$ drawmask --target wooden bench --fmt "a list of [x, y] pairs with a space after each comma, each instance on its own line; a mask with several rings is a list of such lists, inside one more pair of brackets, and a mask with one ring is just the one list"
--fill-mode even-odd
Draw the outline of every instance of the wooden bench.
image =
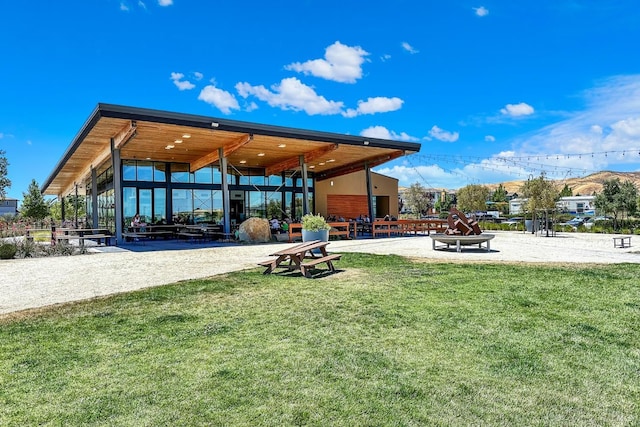
[[183, 237], [187, 240], [194, 242], [200, 240], [204, 242], [206, 237], [204, 233], [191, 232], [185, 231], [181, 231], [177, 233], [178, 238]]
[[80, 236], [81, 235], [62, 234], [64, 235], [57, 235], [56, 240], [58, 243], [62, 241], [78, 240], [79, 244], [83, 246], [85, 240], [97, 240], [97, 243], [100, 244], [101, 239], [106, 247], [110, 245], [110, 239], [114, 236], [107, 234], [88, 234]]
[[631, 247], [631, 236], [620, 236], [618, 237], [613, 237], [613, 240], [614, 248], [622, 248]]
[[307, 258], [300, 264], [300, 268], [301, 272], [305, 277], [310, 278], [311, 276], [311, 272], [315, 266], [322, 263], [326, 264], [330, 272], [335, 272], [335, 268], [333, 264], [333, 260], [340, 260], [341, 256], [340, 254], [330, 254], [321, 257], [313, 258]]
[[[346, 239], [350, 239], [352, 230], [353, 230], [354, 239], [356, 235], [356, 224], [348, 222], [329, 222], [328, 224], [331, 228], [329, 231], [329, 237], [333, 236], [342, 237]], [[289, 223], [288, 238], [288, 242], [291, 243], [297, 240], [302, 240], [302, 223]]]
[[387, 237], [391, 237], [393, 235], [397, 235], [402, 234], [402, 228], [398, 222], [399, 221], [377, 221], [377, 220], [373, 222], [373, 229], [372, 233], [374, 238], [379, 234], [386, 234]]

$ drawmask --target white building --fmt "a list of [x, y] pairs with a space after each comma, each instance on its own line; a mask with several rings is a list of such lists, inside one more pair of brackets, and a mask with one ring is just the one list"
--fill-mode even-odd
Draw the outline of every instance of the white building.
[[[556, 205], [560, 212], [572, 214], [578, 216], [591, 216], [595, 215], [595, 204], [594, 206], [595, 196], [571, 196], [560, 198]], [[527, 200], [524, 198], [515, 198], [509, 202], [509, 211], [512, 216], [523, 212], [523, 207]]]
[[18, 199], [7, 198], [5, 199], [0, 200], [0, 216], [9, 214], [10, 215], [16, 215], [18, 211], [17, 209], [18, 207]]

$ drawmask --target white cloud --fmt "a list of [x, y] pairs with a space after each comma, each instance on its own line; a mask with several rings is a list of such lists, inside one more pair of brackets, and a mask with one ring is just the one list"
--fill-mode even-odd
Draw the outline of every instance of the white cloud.
[[129, 9], [128, 5], [123, 2], [121, 2], [120, 5], [120, 10], [123, 11], [129, 11]]
[[234, 95], [226, 91], [220, 89], [212, 85], [208, 85], [199, 93], [198, 99], [216, 107], [225, 114], [230, 114], [232, 109], [240, 109], [239, 105]]
[[190, 90], [196, 87], [195, 86], [195, 85], [190, 82], [186, 80], [181, 80], [185, 77], [183, 73], [172, 72], [170, 77], [173, 82], [179, 90], [183, 91], [184, 90]]
[[416, 54], [420, 52], [417, 50], [407, 42], [403, 42], [402, 44], [402, 48], [406, 51], [412, 54]]
[[173, 4], [173, 0], [158, 0], [158, 4], [163, 7], [169, 6]]
[[245, 107], [245, 111], [248, 112], [250, 112], [255, 110], [259, 108], [257, 104], [255, 102], [251, 102]]
[[311, 75], [329, 80], [345, 83], [354, 83], [362, 77], [362, 64], [369, 53], [365, 51], [359, 46], [351, 47], [337, 41], [325, 49], [325, 59], [320, 59], [310, 60], [303, 63], [298, 62], [287, 65], [285, 69], [303, 73], [306, 75]]
[[380, 58], [382, 62], [386, 62], [387, 60], [391, 59], [392, 56], [388, 54], [386, 54], [380, 57]]
[[389, 131], [386, 127], [382, 126], [372, 126], [365, 129], [359, 135], [366, 137], [383, 139], [418, 142], [419, 138], [414, 137], [404, 132], [399, 133], [399, 134], [393, 131]]
[[365, 101], [359, 100], [357, 109], [349, 109], [341, 114], [345, 117], [354, 117], [359, 115], [381, 113], [399, 110], [404, 102], [402, 99], [395, 97], [391, 98], [383, 97], [370, 97]]
[[138, 6], [144, 9], [146, 9], [147, 8], [145, 3], [143, 1], [139, 0], [138, 2]]
[[456, 142], [459, 138], [459, 132], [452, 132], [446, 131], [442, 129], [435, 125], [429, 130], [429, 136], [438, 140], [448, 142]]
[[504, 115], [512, 117], [517, 117], [530, 115], [534, 113], [534, 108], [523, 102], [518, 104], [508, 104], [503, 108], [499, 111]]
[[558, 170], [575, 176], [589, 172], [606, 169], [623, 170], [633, 166], [637, 169], [640, 146], [640, 74], [639, 75], [617, 76], [598, 82], [597, 86], [582, 93], [586, 103], [584, 110], [571, 113], [565, 119], [519, 137], [512, 141], [512, 145], [521, 156], [530, 156], [545, 164], [548, 170]]
[[194, 72], [193, 74], [195, 79], [198, 81], [203, 80], [201, 79], [205, 76], [202, 73], [198, 72]]
[[487, 142], [495, 142], [496, 140], [496, 138], [494, 136], [490, 135], [486, 135], [484, 139]]
[[489, 14], [489, 10], [487, 9], [483, 6], [477, 8], [473, 8], [477, 16], [482, 17], [483, 17]]
[[258, 86], [253, 86], [245, 82], [238, 82], [235, 87], [241, 97], [246, 98], [251, 95], [267, 103], [273, 107], [277, 107], [283, 110], [304, 111], [310, 115], [314, 115], [318, 114], [325, 115], [337, 114], [341, 112], [343, 107], [343, 102], [330, 101], [323, 97], [317, 94], [313, 88], [302, 83], [296, 78], [286, 78], [281, 80], [280, 84], [273, 84], [269, 90], [262, 85]]

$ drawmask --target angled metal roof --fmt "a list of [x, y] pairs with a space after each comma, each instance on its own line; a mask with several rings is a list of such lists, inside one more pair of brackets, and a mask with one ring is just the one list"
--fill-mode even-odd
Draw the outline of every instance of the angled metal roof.
[[365, 164], [372, 167], [401, 156], [419, 151], [421, 144], [260, 124], [196, 115], [107, 104], [98, 104], [42, 186], [43, 193], [54, 195], [67, 195], [76, 183], [83, 183], [93, 167], [97, 169], [110, 161], [112, 141], [121, 152], [121, 159], [130, 159], [187, 163], [195, 170], [218, 161], [219, 148], [223, 148], [230, 164], [243, 167], [264, 168], [267, 175], [299, 168], [299, 160], [302, 155], [311, 171], [315, 172], [317, 179], [325, 179], [361, 170]]

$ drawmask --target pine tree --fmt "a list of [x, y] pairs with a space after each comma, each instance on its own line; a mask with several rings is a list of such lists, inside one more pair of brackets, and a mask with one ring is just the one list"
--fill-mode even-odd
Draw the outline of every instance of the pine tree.
[[9, 164], [5, 156], [5, 151], [0, 149], [0, 200], [4, 200], [6, 197], [6, 190], [11, 187], [11, 182], [8, 178], [8, 166]]
[[49, 215], [49, 207], [45, 200], [35, 179], [33, 179], [28, 188], [27, 192], [23, 194], [23, 199], [20, 211], [21, 216], [35, 220], [41, 220], [45, 218]]

